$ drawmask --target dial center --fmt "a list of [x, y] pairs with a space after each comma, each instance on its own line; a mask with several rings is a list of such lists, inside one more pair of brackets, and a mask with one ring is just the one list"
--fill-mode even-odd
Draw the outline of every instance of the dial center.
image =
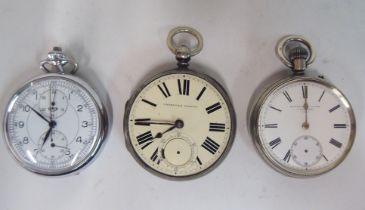
[[184, 122], [180, 119], [179, 119], [175, 121], [175, 127], [180, 129], [184, 127]]
[[52, 121], [49, 122], [49, 126], [52, 128], [55, 128], [57, 124], [56, 122], [52, 120]]

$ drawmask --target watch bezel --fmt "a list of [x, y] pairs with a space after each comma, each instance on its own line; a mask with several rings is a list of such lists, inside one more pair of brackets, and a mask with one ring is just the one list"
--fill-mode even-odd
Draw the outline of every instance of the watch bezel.
[[[262, 158], [273, 168], [277, 171], [287, 176], [300, 178], [305, 177], [309, 177], [321, 175], [326, 173], [332, 170], [342, 163], [349, 153], [351, 149], [355, 139], [356, 131], [356, 121], [353, 109], [349, 101], [345, 96], [338, 88], [328, 81], [326, 81], [322, 76], [318, 76], [303, 74], [305, 75], [299, 75], [285, 76], [266, 87], [261, 94], [259, 94], [255, 101], [252, 105], [248, 120], [249, 127], [250, 133], [255, 145], [257, 150]], [[346, 148], [340, 158], [333, 163], [325, 167], [318, 169], [309, 171], [297, 170], [290, 168], [286, 167], [270, 155], [266, 148], [263, 145], [264, 142], [260, 139], [258, 126], [259, 124], [259, 118], [261, 110], [265, 102], [270, 95], [280, 88], [298, 82], [311, 82], [318, 83], [332, 90], [337, 97], [341, 98], [347, 102], [348, 106], [343, 106], [345, 107], [350, 118], [351, 129], [349, 138], [349, 142]], [[342, 99], [341, 101], [342, 105], [343, 103]]]
[[[78, 77], [72, 75], [56, 73], [47, 73], [35, 77], [31, 79], [26, 82], [12, 94], [8, 103], [7, 102], [3, 123], [4, 134], [3, 135], [7, 145], [7, 147], [10, 152], [12, 157], [17, 161], [19, 165], [31, 172], [41, 175], [48, 176], [58, 176], [70, 174], [75, 173], [82, 168], [86, 166], [95, 159], [98, 152], [102, 146], [108, 131], [108, 115], [106, 110], [104, 106], [96, 92], [84, 81]], [[59, 170], [50, 171], [50, 169], [42, 169], [34, 166], [25, 162], [17, 153], [10, 142], [10, 138], [8, 132], [8, 118], [11, 111], [12, 107], [20, 94], [27, 89], [32, 86], [33, 83], [39, 81], [46, 79], [51, 79], [51, 78], [67, 80], [77, 85], [81, 88], [85, 90], [91, 97], [96, 107], [98, 118], [99, 124], [99, 128], [96, 135], [94, 139], [95, 143], [89, 154], [81, 161], [77, 164], [67, 168]]]
[[[202, 176], [210, 172], [219, 165], [227, 155], [232, 146], [234, 139], [236, 131], [236, 118], [234, 108], [232, 103], [228, 94], [221, 84], [211, 77], [207, 75], [194, 70], [188, 69], [174, 69], [170, 70], [164, 71], [157, 74], [144, 81], [133, 93], [131, 97], [127, 102], [125, 106], [124, 123], [124, 132], [126, 144], [128, 150], [132, 155], [137, 162], [144, 168], [151, 173], [160, 177], [173, 180], [185, 180], [194, 179]], [[216, 88], [226, 102], [231, 119], [231, 129], [227, 143], [226, 147], [219, 158], [212, 164], [207, 168], [203, 170], [193, 174], [186, 175], [180, 176], [176, 176], [164, 173], [157, 170], [152, 167], [146, 163], [142, 159], [135, 150], [132, 144], [129, 132], [129, 118], [132, 107], [134, 102], [143, 89], [151, 83], [156, 80], [164, 76], [171, 75], [174, 74], [187, 74], [195, 76], [200, 78], [206, 81]]]

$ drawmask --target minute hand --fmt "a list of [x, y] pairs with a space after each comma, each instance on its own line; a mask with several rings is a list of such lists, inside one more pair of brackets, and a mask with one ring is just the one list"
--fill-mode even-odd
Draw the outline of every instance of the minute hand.
[[135, 119], [135, 125], [143, 125], [148, 126], [152, 124], [161, 125], [171, 125], [171, 126], [175, 125], [175, 122], [163, 121], [154, 120], [148, 119]]

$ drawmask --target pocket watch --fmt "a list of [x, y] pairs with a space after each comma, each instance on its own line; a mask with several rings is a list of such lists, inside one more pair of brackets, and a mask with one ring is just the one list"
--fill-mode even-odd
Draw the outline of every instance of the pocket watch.
[[[128, 147], [132, 153], [141, 164], [152, 171], [165, 177], [191, 177], [207, 171], [217, 164], [223, 157], [232, 143], [235, 132], [235, 117], [234, 110], [228, 95], [222, 86], [211, 77], [188, 68], [190, 58], [200, 52], [203, 46], [202, 36], [195, 29], [188, 27], [178, 27], [171, 30], [168, 36], [167, 43], [170, 50], [176, 55], [178, 68], [160, 73], [145, 81], [135, 92], [127, 103], [124, 121], [124, 131]], [[174, 42], [174, 37], [181, 33], [197, 38], [197, 47], [191, 48], [184, 44], [178, 45]]]
[[351, 149], [355, 136], [356, 126], [354, 114], [350, 103], [341, 91], [321, 76], [314, 73], [310, 73], [305, 68], [315, 60], [315, 52], [312, 46], [303, 36], [291, 35], [285, 37], [279, 41], [276, 50], [278, 56], [283, 63], [292, 70], [292, 74], [285, 76], [266, 87], [253, 104], [249, 118], [250, 132], [260, 153], [273, 168], [289, 176], [301, 177], [319, 175], [329, 171], [341, 163]]
[[98, 96], [90, 86], [81, 79], [73, 75], [77, 71], [78, 67], [77, 63], [71, 58], [65, 55], [59, 47], [54, 47], [52, 51], [48, 53], [47, 59], [41, 62], [41, 67], [46, 73], [31, 80], [23, 85], [11, 98], [7, 106], [4, 122], [5, 139], [12, 154], [19, 163], [25, 168], [38, 174], [51, 176], [67, 174], [75, 171], [86, 165], [96, 154], [104, 139], [107, 129], [107, 114]]

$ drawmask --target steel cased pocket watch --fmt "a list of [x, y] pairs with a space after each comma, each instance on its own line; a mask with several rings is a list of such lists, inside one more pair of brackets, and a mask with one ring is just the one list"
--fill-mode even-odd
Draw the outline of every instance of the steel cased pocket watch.
[[285, 37], [279, 41], [276, 50], [278, 56], [285, 65], [292, 69], [292, 75], [287, 74], [282, 78], [267, 86], [252, 105], [249, 120], [249, 127], [251, 134], [260, 153], [273, 168], [288, 176], [301, 177], [317, 175], [327, 172], [339, 165], [344, 159], [350, 150], [354, 141], [356, 128], [355, 118], [351, 105], [342, 92], [321, 76], [306, 71], [307, 66], [315, 60], [315, 52], [311, 44], [303, 36], [291, 35]]
[[[142, 165], [151, 171], [166, 177], [192, 177], [207, 171], [217, 164], [223, 157], [232, 143], [235, 132], [235, 117], [234, 110], [228, 95], [221, 85], [211, 77], [187, 68], [190, 57], [199, 53], [203, 45], [202, 38], [199, 32], [189, 27], [177, 27], [170, 31], [167, 41], [169, 48], [176, 56], [178, 68], [162, 72], [145, 81], [135, 92], [127, 103], [124, 121], [124, 130], [128, 148], [131, 152]], [[191, 49], [185, 45], [176, 45], [173, 39], [179, 33], [189, 34], [196, 38], [198, 42], [196, 47]]]
[[46, 73], [31, 80], [23, 85], [11, 98], [7, 107], [4, 122], [5, 137], [7, 144], [16, 160], [25, 168], [38, 174], [54, 176], [59, 175], [68, 174], [77, 170], [86, 165], [95, 156], [103, 141], [107, 131], [107, 114], [98, 96], [90, 86], [81, 79], [73, 75], [77, 71], [78, 67], [77, 63], [71, 58], [65, 55], [59, 47], [55, 47], [48, 55], [47, 59], [41, 62], [41, 67]]

